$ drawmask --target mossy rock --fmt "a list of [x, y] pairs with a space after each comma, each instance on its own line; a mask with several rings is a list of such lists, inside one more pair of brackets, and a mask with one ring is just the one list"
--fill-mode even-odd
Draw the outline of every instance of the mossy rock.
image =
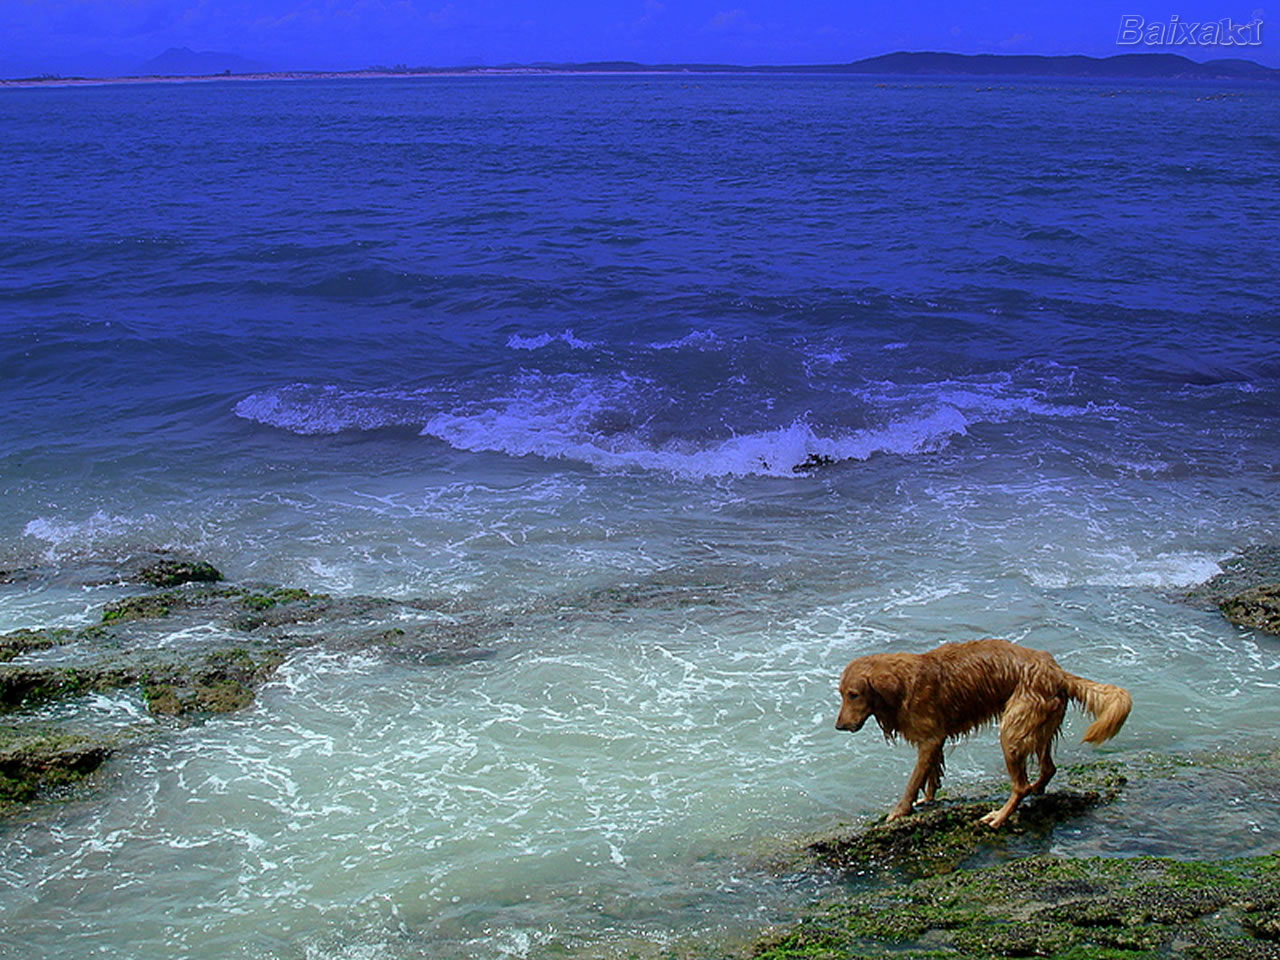
[[169, 616], [173, 610], [190, 605], [190, 599], [177, 594], [166, 592], [150, 595], [129, 597], [108, 603], [104, 608], [102, 616], [103, 623], [110, 623], [128, 620], [142, 620], [159, 619]]
[[1247, 590], [1221, 602], [1219, 608], [1228, 620], [1238, 625], [1274, 634], [1280, 634], [1280, 584], [1269, 584]]
[[223, 578], [221, 572], [207, 562], [167, 558], [158, 560], [143, 567], [138, 574], [138, 579], [155, 587], [169, 588], [192, 582], [220, 582]]
[[1280, 892], [1275, 856], [1210, 864], [1188, 864], [1161, 858], [1112, 859], [1098, 858], [1070, 859], [1045, 855], [893, 885], [810, 910], [800, 922], [759, 942], [749, 955], [757, 960], [796, 960], [815, 957], [900, 958], [926, 952], [959, 960], [988, 960], [995, 957], [1053, 957], [1065, 960], [1197, 955], [1215, 959], [1280, 956], [1274, 942], [1274, 911]]
[[983, 846], [1006, 844], [1008, 838], [1029, 831], [1045, 831], [1064, 820], [1079, 816], [1097, 806], [1114, 801], [1127, 781], [1121, 765], [1107, 760], [1065, 768], [1058, 776], [1066, 788], [1027, 799], [1003, 829], [996, 832], [981, 822], [981, 818], [1004, 799], [997, 797], [981, 802], [970, 799], [943, 800], [898, 820], [878, 823], [868, 829], [815, 842], [808, 847], [810, 855], [825, 866], [859, 874], [887, 871], [916, 876], [934, 875], [956, 869]]
[[15, 804], [24, 804], [46, 797], [82, 781], [101, 766], [113, 751], [113, 746], [105, 741], [41, 730], [34, 731], [5, 728], [0, 730], [0, 809]]
[[87, 666], [27, 667], [10, 666], [0, 667], [0, 710], [10, 711], [27, 708], [56, 700], [92, 692], [116, 689], [136, 682], [136, 671], [121, 665], [95, 664]]
[[108, 691], [139, 685], [149, 709], [155, 715], [174, 717], [198, 713], [226, 713], [243, 708], [253, 701], [257, 688], [271, 676], [286, 657], [283, 651], [271, 649], [253, 651], [240, 648], [229, 650], [217, 650], [192, 658], [142, 662], [126, 657], [106, 659], [90, 665], [37, 667], [0, 666], [0, 709], [13, 711], [96, 691]]
[[25, 628], [0, 636], [0, 662], [7, 662], [29, 652], [47, 649], [69, 642], [74, 639], [75, 631], [65, 628], [27, 629]]
[[270, 677], [284, 660], [284, 653], [274, 650], [255, 652], [239, 649], [212, 652], [196, 663], [172, 664], [149, 670], [141, 675], [139, 680], [148, 709], [157, 716], [186, 717], [203, 714], [224, 714], [245, 708], [253, 702], [257, 688]]
[[327, 594], [313, 594], [302, 588], [285, 588], [281, 587], [265, 592], [258, 592], [248, 593], [241, 597], [240, 603], [251, 610], [260, 611], [271, 609], [279, 605], [286, 604], [326, 602], [332, 598]]

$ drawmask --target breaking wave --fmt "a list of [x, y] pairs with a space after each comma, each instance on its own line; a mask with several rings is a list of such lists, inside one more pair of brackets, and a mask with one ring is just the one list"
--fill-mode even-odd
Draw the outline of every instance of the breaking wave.
[[627, 375], [555, 374], [526, 373], [487, 385], [405, 391], [344, 389], [336, 386], [297, 383], [247, 396], [234, 407], [238, 417], [303, 436], [407, 427], [459, 450], [574, 462], [602, 470], [640, 470], [693, 478], [748, 476], [794, 477], [842, 461], [865, 461], [878, 454], [910, 456], [935, 452], [968, 432], [972, 424], [1039, 416], [1071, 417], [1082, 408], [1050, 404], [1032, 392], [1019, 392], [1003, 381], [926, 383], [909, 388], [872, 384], [856, 392], [860, 415], [856, 421], [822, 422], [809, 413], [776, 411], [776, 426], [760, 420], [760, 410], [720, 405], [716, 397], [691, 398], [650, 378]]

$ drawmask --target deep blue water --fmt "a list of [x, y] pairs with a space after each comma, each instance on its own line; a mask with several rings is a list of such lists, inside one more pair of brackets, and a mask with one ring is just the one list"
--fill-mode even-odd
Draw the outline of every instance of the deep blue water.
[[[938, 384], [970, 381], [999, 403], [1141, 404], [1154, 395], [1231, 383], [1266, 390], [1275, 380], [1277, 102], [1264, 88], [1206, 101], [1200, 88], [1126, 90], [1027, 83], [976, 91], [970, 83], [883, 84], [867, 80], [658, 77], [219, 84], [6, 91], [3, 265], [4, 452], [21, 455], [33, 444], [126, 443], [154, 454], [252, 435], [237, 410], [300, 432], [423, 424], [525, 390], [559, 399], [578, 388], [627, 415], [574, 436], [621, 451], [704, 450], [724, 438], [807, 423], [822, 444], [926, 414]], [[454, 444], [519, 442], [447, 435]], [[438, 446], [419, 443], [416, 456], [440, 457]]]
[[[1128, 748], [1172, 750], [1274, 729], [1277, 649], [1167, 600], [1241, 547], [1277, 540], [1280, 389], [1280, 95], [1263, 87], [690, 76], [158, 83], [0, 91], [0, 566], [55, 571], [0, 596], [0, 627], [85, 622], [103, 599], [57, 579], [57, 569], [162, 547], [200, 552], [229, 573], [333, 591], [452, 596], [479, 609], [526, 610], [594, 585], [698, 582], [723, 592], [716, 611], [675, 606], [589, 626], [515, 619], [497, 663], [521, 665], [518, 675], [476, 667], [390, 680], [367, 662], [300, 658], [252, 713], [207, 732], [217, 748], [130, 758], [138, 786], [48, 835], [33, 826], [3, 862], [4, 900], [41, 956], [66, 955], [60, 910], [76, 908], [94, 942], [130, 941], [131, 923], [146, 922], [138, 956], [162, 956], [170, 940], [225, 956], [434, 956], [522, 955], [548, 942], [682, 937], [714, 916], [736, 930], [761, 909], [706, 865], [730, 846], [883, 807], [906, 772], [876, 773], [890, 753], [833, 738], [826, 699], [842, 661], [861, 652], [997, 633], [1048, 648], [1076, 670], [1140, 690]], [[111, 898], [115, 877], [148, 889], [152, 844], [211, 853], [208, 887], [191, 878], [177, 902]], [[167, 817], [243, 781], [288, 818], [241, 847], [234, 795], [221, 826]], [[368, 820], [290, 832], [341, 769], [369, 799]], [[636, 736], [634, 779], [611, 780], [609, 755]], [[542, 878], [535, 905], [510, 913], [524, 871]], [[350, 878], [351, 903], [317, 892], [335, 871]], [[361, 711], [365, 699], [402, 711], [403, 730]], [[847, 789], [822, 763], [853, 755]], [[545, 765], [561, 750], [578, 763], [573, 777]], [[72, 878], [88, 876], [103, 892], [87, 904]], [[363, 868], [351, 837], [372, 837]], [[620, 697], [601, 678], [631, 678]], [[329, 750], [309, 768], [307, 744]]]

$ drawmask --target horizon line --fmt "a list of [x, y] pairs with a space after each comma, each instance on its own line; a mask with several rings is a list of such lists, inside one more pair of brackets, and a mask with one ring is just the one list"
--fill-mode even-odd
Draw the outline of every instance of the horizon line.
[[[912, 51], [900, 50], [844, 62], [782, 64], [778, 63], [744, 64], [704, 61], [680, 61], [653, 63], [622, 59], [510, 62], [496, 65], [412, 66], [402, 63], [342, 69], [268, 69], [238, 72], [227, 69], [211, 73], [122, 74], [98, 77], [41, 74], [32, 76], [0, 78], [0, 86], [102, 85], [116, 83], [167, 82], [202, 82], [222, 80], [287, 79], [395, 76], [541, 75], [566, 75], [708, 73], [774, 74], [791, 72], [875, 75], [880, 72], [861, 68], [893, 58], [946, 58], [957, 61], [1022, 61], [1024, 66], [1039, 64], [1105, 65], [1113, 62], [1158, 61], [1166, 65], [1192, 69], [1192, 76], [1170, 72], [1101, 75], [1084, 73], [1055, 74], [933, 71], [902, 73], [890, 69], [880, 75], [981, 77], [986, 76], [1045, 76], [1052, 79], [1276, 79], [1280, 80], [1280, 70], [1243, 57], [1219, 57], [1196, 61], [1182, 54], [1159, 50], [1122, 52], [1101, 56], [1086, 54], [966, 53], [939, 50]], [[1201, 71], [1227, 65], [1234, 68], [1227, 76], [1206, 77]], [[201, 56], [216, 52], [181, 48], [169, 48], [152, 61], [172, 51]]]

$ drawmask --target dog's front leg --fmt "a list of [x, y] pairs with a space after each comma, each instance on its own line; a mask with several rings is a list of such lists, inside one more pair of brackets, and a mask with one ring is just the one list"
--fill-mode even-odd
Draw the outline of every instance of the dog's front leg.
[[930, 795], [935, 788], [940, 777], [940, 768], [942, 748], [942, 741], [922, 741], [918, 746], [918, 753], [916, 765], [910, 777], [903, 797], [887, 816], [887, 821], [892, 821], [912, 813], [917, 796], [928, 779], [930, 783]]

